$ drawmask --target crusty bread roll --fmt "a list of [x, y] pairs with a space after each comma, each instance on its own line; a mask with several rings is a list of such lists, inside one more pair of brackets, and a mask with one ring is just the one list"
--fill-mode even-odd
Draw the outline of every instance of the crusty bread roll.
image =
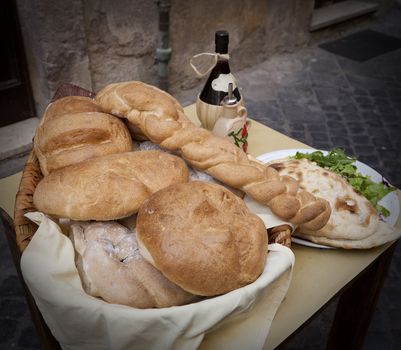
[[263, 271], [267, 253], [267, 234], [262, 219], [249, 211], [242, 199], [220, 185], [197, 181], [187, 183], [172, 185], [154, 194], [144, 202], [138, 213], [137, 220], [137, 238], [142, 256], [155, 266], [171, 281], [190, 293], [205, 296], [219, 295], [244, 286], [256, 280]]
[[141, 256], [138, 248], [135, 234], [115, 221], [90, 223], [86, 222], [71, 224], [70, 237], [73, 242], [76, 253], [76, 263], [81, 279], [84, 290], [90, 295], [103, 298], [106, 302], [121, 304], [139, 308], [159, 308], [185, 304], [197, 300], [195, 296], [186, 292], [167, 279]]
[[169, 185], [188, 181], [188, 169], [184, 161], [180, 158], [164, 152], [156, 151], [139, 151], [114, 154], [94, 158], [56, 170], [41, 180], [35, 190], [33, 198], [34, 205], [38, 210], [50, 215], [77, 220], [97, 220], [102, 221], [119, 219], [137, 212], [143, 201], [153, 193]]
[[249, 159], [243, 151], [228, 140], [216, 136], [208, 130], [196, 126], [186, 117], [180, 104], [176, 99], [164, 92], [152, 86], [137, 81], [109, 84], [97, 94], [96, 100], [105, 111], [128, 120], [131, 125], [131, 129], [155, 143], [168, 150], [177, 152], [193, 166], [199, 170], [204, 171], [225, 184], [243, 191], [260, 203], [270, 207], [274, 214], [295, 224], [302, 224], [310, 230], [318, 230], [326, 224], [330, 216], [331, 208], [327, 201], [300, 190], [298, 182], [289, 176], [280, 176], [274, 168], [267, 167]]
[[41, 120], [36, 132], [34, 139], [34, 151], [38, 158], [43, 175], [47, 175], [56, 169], [94, 157], [109, 154], [131, 151], [133, 147], [132, 140], [129, 131], [122, 121], [112, 115], [101, 112], [101, 108], [91, 99], [86, 97], [70, 96], [56, 101], [50, 104]]

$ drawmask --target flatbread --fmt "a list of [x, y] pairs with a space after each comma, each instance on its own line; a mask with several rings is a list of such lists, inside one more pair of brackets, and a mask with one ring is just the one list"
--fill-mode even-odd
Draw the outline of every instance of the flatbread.
[[309, 191], [314, 195], [326, 199], [330, 203], [332, 210], [331, 216], [328, 222], [322, 229], [315, 231], [311, 231], [300, 225], [294, 233], [294, 235], [311, 241], [316, 243], [349, 249], [364, 249], [374, 247], [396, 239], [401, 236], [401, 230], [398, 229], [382, 221], [377, 211], [369, 201], [362, 195], [353, 189], [351, 185], [340, 176], [330, 171], [319, 166], [315, 163], [305, 159], [296, 160], [292, 159], [283, 159], [285, 160], [274, 161], [267, 164], [273, 167], [282, 175], [288, 175], [293, 177], [300, 182], [300, 188]]

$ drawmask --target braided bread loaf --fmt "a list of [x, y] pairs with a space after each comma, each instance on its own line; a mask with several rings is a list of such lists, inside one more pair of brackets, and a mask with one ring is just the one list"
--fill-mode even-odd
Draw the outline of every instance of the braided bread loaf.
[[182, 107], [176, 99], [155, 87], [137, 81], [109, 84], [97, 94], [96, 100], [104, 111], [128, 120], [132, 132], [140, 138], [145, 138], [170, 151], [179, 152], [182, 157], [194, 167], [209, 174], [215, 178], [228, 185], [243, 191], [260, 203], [270, 207], [273, 213], [281, 218], [311, 230], [318, 230], [326, 224], [330, 216], [331, 209], [327, 201], [317, 198], [310, 193], [299, 189], [299, 183], [290, 176], [280, 176], [276, 170], [272, 168], [249, 159], [243, 151], [228, 140], [214, 135], [208, 130], [199, 127], [193, 124], [185, 115]]

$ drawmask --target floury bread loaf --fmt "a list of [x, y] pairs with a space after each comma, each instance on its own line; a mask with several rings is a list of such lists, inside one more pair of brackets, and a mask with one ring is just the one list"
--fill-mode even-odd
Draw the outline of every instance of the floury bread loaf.
[[92, 296], [101, 297], [108, 302], [126, 305], [138, 308], [159, 308], [185, 304], [196, 300], [195, 296], [186, 292], [163, 276], [160, 272], [144, 259], [139, 252], [135, 234], [116, 222], [94, 222], [90, 223], [82, 222], [75, 223], [71, 226], [70, 237], [74, 243], [76, 254], [76, 263], [85, 291]]
[[47, 175], [56, 169], [82, 161], [93, 157], [116, 153], [131, 151], [133, 147], [132, 141], [128, 129], [121, 120], [109, 114], [103, 113], [95, 101], [87, 97], [69, 96], [60, 99], [50, 104], [43, 116], [37, 129], [34, 141], [34, 151], [38, 158], [43, 175]]
[[102, 221], [119, 219], [136, 213], [143, 202], [147, 198], [153, 193], [167, 186], [188, 181], [189, 171], [184, 161], [180, 158], [164, 152], [156, 151], [142, 151], [113, 154], [94, 158], [56, 170], [39, 182], [34, 193], [33, 200], [35, 207], [46, 214], [74, 220], [97, 220]]
[[152, 86], [136, 81], [108, 85], [97, 94], [96, 100], [104, 111], [129, 120], [130, 129], [137, 133], [141, 138], [145, 137], [167, 150], [177, 152], [194, 167], [209, 174], [223, 183], [243, 191], [260, 203], [270, 207], [274, 214], [297, 225], [301, 224], [311, 230], [318, 230], [326, 224], [330, 216], [331, 208], [327, 201], [300, 189], [297, 181], [288, 176], [280, 176], [276, 170], [270, 167], [266, 167], [249, 159], [243, 151], [226, 139], [217, 137], [208, 130], [196, 126], [186, 117], [182, 108], [178, 101], [166, 93]]

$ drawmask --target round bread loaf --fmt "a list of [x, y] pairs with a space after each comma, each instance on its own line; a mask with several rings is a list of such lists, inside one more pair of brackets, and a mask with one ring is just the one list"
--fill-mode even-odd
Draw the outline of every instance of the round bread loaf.
[[37, 129], [34, 140], [34, 151], [38, 158], [42, 172], [45, 176], [59, 168], [79, 162], [89, 158], [109, 154], [131, 151], [133, 147], [131, 136], [127, 128], [121, 120], [109, 114], [102, 113], [100, 107], [90, 98], [74, 96], [70, 96], [61, 99], [49, 105]]
[[157, 268], [171, 281], [190, 293], [205, 296], [219, 295], [244, 286], [256, 280], [263, 271], [267, 253], [267, 236], [265, 227], [261, 219], [249, 211], [242, 199], [238, 197], [220, 185], [196, 181], [183, 184], [172, 185], [152, 195], [139, 210], [137, 220], [137, 238], [142, 256]]
[[170, 185], [188, 181], [189, 171], [184, 161], [179, 157], [160, 151], [137, 151], [108, 155], [94, 158], [56, 170], [41, 180], [35, 190], [33, 198], [34, 205], [38, 210], [50, 215], [77, 220], [97, 220], [102, 221], [119, 219], [136, 213], [145, 199], [155, 192]]
[[84, 290], [90, 295], [103, 298], [106, 302], [121, 304], [139, 308], [166, 307], [185, 304], [196, 299], [194, 295], [186, 292], [167, 279], [141, 256], [138, 247], [135, 234], [116, 222], [81, 223], [74, 223], [70, 230], [70, 237], [74, 244], [76, 255], [76, 265], [81, 278]]

